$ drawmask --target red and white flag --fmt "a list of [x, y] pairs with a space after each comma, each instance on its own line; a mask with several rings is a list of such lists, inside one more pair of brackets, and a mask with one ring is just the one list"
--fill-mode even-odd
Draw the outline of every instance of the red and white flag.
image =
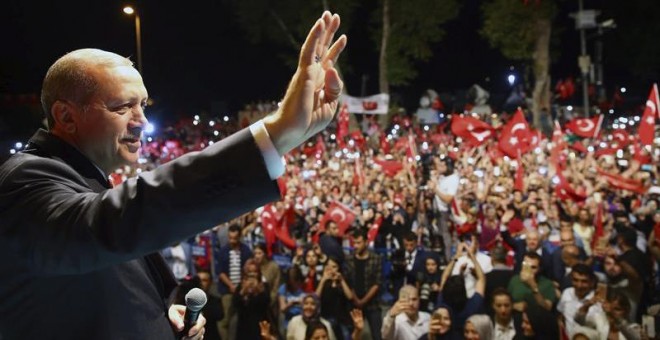
[[591, 118], [577, 118], [573, 119], [566, 124], [566, 128], [572, 131], [575, 135], [586, 138], [594, 138], [598, 135], [603, 119], [603, 115], [598, 115]]
[[464, 139], [469, 144], [476, 146], [480, 145], [494, 134], [492, 126], [476, 118], [469, 116], [452, 115], [451, 130], [453, 134]]
[[616, 148], [623, 148], [629, 144], [630, 140], [629, 135], [625, 129], [617, 129], [612, 132], [611, 137], [612, 135], [612, 146], [616, 145]]
[[597, 171], [599, 175], [603, 176], [607, 181], [610, 185], [616, 188], [633, 192], [640, 194], [646, 194], [646, 189], [642, 182], [634, 179], [623, 177], [622, 175], [609, 173], [602, 169], [597, 166]]
[[642, 145], [652, 145], [654, 137], [655, 129], [656, 116], [660, 115], [660, 110], [659, 112], [658, 106], [660, 103], [658, 91], [657, 84], [654, 84], [649, 95], [643, 115], [638, 129], [639, 139]]
[[338, 226], [341, 235], [343, 235], [350, 225], [355, 221], [356, 215], [350, 208], [340, 203], [335, 201], [331, 202], [322, 219], [320, 223], [322, 230], [325, 230], [325, 226], [328, 221], [334, 221]]
[[338, 114], [337, 133], [336, 137], [339, 148], [345, 148], [345, 138], [348, 134], [349, 128], [349, 113], [348, 108], [346, 104], [343, 104]]
[[520, 152], [520, 154], [524, 154], [532, 149], [534, 133], [530, 130], [529, 125], [524, 116], [523, 110], [519, 108], [511, 119], [509, 120], [502, 129], [500, 136], [499, 145], [500, 149], [508, 156], [512, 158], [516, 158]]

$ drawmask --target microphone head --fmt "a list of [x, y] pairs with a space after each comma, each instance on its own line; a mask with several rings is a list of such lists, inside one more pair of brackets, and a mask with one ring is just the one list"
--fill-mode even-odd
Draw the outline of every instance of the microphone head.
[[194, 311], [198, 311], [202, 309], [207, 302], [207, 297], [203, 290], [196, 288], [192, 288], [185, 296], [185, 302], [188, 309]]

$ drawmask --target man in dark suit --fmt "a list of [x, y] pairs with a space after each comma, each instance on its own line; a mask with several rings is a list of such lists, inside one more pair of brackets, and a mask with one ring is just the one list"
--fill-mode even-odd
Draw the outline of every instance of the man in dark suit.
[[536, 252], [541, 258], [541, 273], [547, 277], [552, 277], [552, 255], [541, 246], [541, 238], [539, 232], [536, 230], [527, 230], [524, 235], [524, 238], [513, 239], [507, 227], [502, 227], [501, 234], [502, 238], [514, 251], [514, 256], [515, 260], [514, 267], [514, 273], [519, 273], [520, 272], [524, 254], [528, 252]]
[[[0, 334], [6, 339], [172, 339], [183, 327], [184, 305], [170, 305], [168, 298], [176, 284], [169, 269], [157, 251], [229, 219], [281, 197], [275, 179], [285, 171], [280, 157], [324, 128], [334, 116], [342, 83], [333, 65], [347, 42], [343, 35], [332, 45], [333, 36], [339, 25], [339, 17], [326, 12], [314, 25], [302, 48], [298, 68], [277, 113], [197, 153], [186, 155], [113, 188], [107, 178], [117, 167], [137, 162], [142, 130], [147, 123], [144, 113], [147, 95], [142, 79], [129, 60], [113, 53], [94, 49], [77, 50], [62, 57], [51, 66], [43, 82], [42, 103], [49, 122], [49, 131], [38, 130], [25, 149], [0, 166], [0, 264]], [[203, 336], [204, 318], [185, 335], [197, 340]]]
[[497, 288], [502, 288], [506, 289], [510, 280], [514, 274], [511, 268], [506, 265], [506, 251], [501, 245], [493, 248], [490, 254], [493, 269], [490, 272], [486, 273], [486, 297], [491, 297], [493, 291]]

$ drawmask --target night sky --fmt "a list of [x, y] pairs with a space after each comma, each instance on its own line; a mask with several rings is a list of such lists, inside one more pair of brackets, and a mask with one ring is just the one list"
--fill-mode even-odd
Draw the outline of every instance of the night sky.
[[[237, 23], [228, 0], [181, 2], [144, 0], [137, 3], [142, 18], [143, 64], [145, 84], [156, 103], [148, 113], [163, 119], [187, 114], [191, 115], [213, 107], [215, 111], [235, 112], [248, 102], [281, 98], [293, 69], [276, 56], [287, 49], [271, 44], [254, 45], [248, 42], [243, 31]], [[4, 44], [0, 56], [0, 94], [38, 94], [44, 74], [52, 62], [65, 53], [78, 48], [93, 47], [109, 50], [136, 59], [134, 20], [122, 12], [125, 2], [115, 1], [64, 0], [60, 1], [4, 0], [0, 16], [0, 35]], [[459, 17], [445, 24], [446, 38], [433, 46], [435, 53], [433, 60], [418, 65], [419, 78], [409, 86], [393, 89], [409, 110], [414, 110], [422, 91], [428, 88], [449, 92], [466, 89], [476, 82], [495, 93], [506, 94], [508, 66], [520, 64], [508, 62], [477, 33], [481, 25], [480, 0], [463, 0]], [[367, 94], [376, 94], [378, 85], [377, 64], [378, 56], [366, 28], [354, 24], [349, 34], [348, 51], [342, 56], [352, 71], [344, 74], [349, 94], [360, 95], [362, 75], [368, 75]], [[561, 43], [555, 50], [558, 54], [551, 71], [553, 80], [577, 73], [576, 56], [579, 50], [578, 35], [568, 14], [577, 8], [577, 1], [565, 0], [556, 22], [562, 29], [559, 35]], [[611, 79], [610, 86], [622, 84], [640, 90], [642, 98], [646, 95], [650, 79], [636, 77], [623, 66], [620, 52], [616, 64], [607, 62], [613, 50], [606, 39], [606, 80]], [[606, 15], [617, 14], [616, 1], [585, 1], [586, 7], [609, 6]], [[0, 114], [0, 125], [11, 126], [13, 119], [7, 116], [12, 113], [3, 110]], [[355, 16], [368, 16], [368, 6]], [[363, 1], [376, 7], [376, 0]], [[609, 40], [623, 39], [612, 34]]]

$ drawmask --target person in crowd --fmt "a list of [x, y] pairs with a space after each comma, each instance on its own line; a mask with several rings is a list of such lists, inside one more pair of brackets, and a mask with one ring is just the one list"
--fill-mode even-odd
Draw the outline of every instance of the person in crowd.
[[420, 271], [417, 276], [418, 276], [416, 284], [420, 297], [420, 310], [432, 313], [435, 308], [434, 308], [440, 289], [441, 274], [439, 268], [439, 257], [436, 253], [428, 252], [426, 254], [425, 266], [424, 270]]
[[331, 324], [320, 316], [320, 311], [321, 307], [319, 298], [314, 294], [308, 294], [303, 298], [302, 305], [302, 313], [292, 318], [288, 325], [286, 335], [286, 340], [304, 340], [309, 325], [321, 323], [325, 326], [328, 333], [328, 338], [331, 340], [336, 340], [335, 333], [333, 332]]
[[405, 285], [400, 289], [399, 298], [387, 312], [383, 320], [383, 325], [381, 331], [382, 339], [389, 340], [410, 340], [417, 339], [426, 333], [428, 330], [430, 320], [430, 316], [427, 312], [419, 311], [419, 298], [417, 288], [411, 285]]
[[451, 203], [458, 192], [460, 180], [460, 176], [454, 171], [454, 163], [452, 159], [448, 157], [438, 158], [436, 164], [439, 177], [430, 179], [428, 184], [435, 194], [434, 202], [435, 208], [438, 212], [438, 230], [434, 230], [433, 237], [442, 237], [443, 243], [443, 247], [445, 259], [450, 259], [452, 255], [451, 252], [451, 246], [453, 241], [449, 223], [451, 214], [450, 209]]
[[493, 325], [490, 319], [487, 315], [483, 314], [474, 314], [467, 319], [465, 323], [464, 331], [463, 332], [465, 340], [478, 340], [493, 339]]
[[513, 276], [513, 269], [506, 264], [506, 251], [504, 247], [500, 246], [493, 248], [490, 254], [493, 269], [488, 273], [486, 273], [486, 288], [485, 297], [493, 297], [492, 292], [498, 288], [507, 288], [509, 282]]
[[300, 266], [302, 272], [304, 277], [303, 286], [303, 291], [307, 293], [315, 292], [322, 277], [323, 270], [324, 266], [319, 260], [319, 256], [316, 250], [318, 246], [314, 246], [304, 251], [304, 264]]
[[[617, 339], [640, 340], [639, 324], [631, 323], [628, 317], [630, 313], [631, 306], [627, 297], [621, 291], [614, 289], [608, 289], [605, 301], [594, 299], [586, 301], [578, 310], [574, 318], [577, 324], [590, 328], [596, 331], [599, 339]], [[592, 312], [595, 307], [597, 310]]]
[[516, 339], [533, 340], [560, 340], [561, 338], [559, 325], [555, 314], [535, 304], [530, 304], [522, 314], [522, 322], [521, 327], [522, 333], [520, 337], [516, 337]]
[[274, 316], [277, 312], [278, 308], [278, 291], [280, 284], [281, 271], [277, 263], [267, 256], [267, 248], [264, 243], [260, 243], [253, 246], [253, 259], [259, 267], [270, 294], [271, 308]]
[[453, 319], [451, 309], [448, 305], [440, 305], [431, 315], [431, 319], [429, 323], [429, 328], [428, 333], [419, 338], [419, 340], [457, 340], [461, 338], [453, 328]]
[[272, 324], [272, 319], [270, 308], [270, 295], [267, 285], [264, 281], [258, 265], [253, 259], [249, 259], [244, 266], [240, 284], [237, 286], [232, 298], [232, 307], [235, 311], [237, 318], [236, 335], [231, 339], [255, 339], [259, 338], [259, 323], [264, 320], [268, 321]]
[[202, 309], [202, 313], [205, 317], [207, 321], [205, 327], [204, 339], [211, 340], [221, 340], [218, 325], [220, 321], [224, 318], [224, 312], [221, 300], [211, 292], [211, 288], [213, 281], [211, 273], [207, 271], [201, 270], [196, 273], [200, 283], [200, 287], [206, 294], [207, 298], [207, 302]]
[[541, 258], [536, 252], [527, 252], [523, 259], [523, 268], [519, 274], [513, 276], [508, 286], [508, 291], [512, 294], [514, 305], [514, 309], [521, 312], [527, 309], [530, 304], [536, 304], [547, 310], [551, 310], [555, 301], [557, 300], [557, 295], [552, 281], [544, 277], [540, 272], [540, 268]]
[[175, 245], [161, 250], [161, 254], [170, 268], [176, 280], [180, 282], [185, 279], [196, 275], [196, 270], [193, 259], [191, 245], [187, 242], [180, 242]]
[[[0, 329], [6, 338], [50, 338], [56, 328], [58, 338], [116, 339], [128, 334], [137, 339], [166, 339], [183, 329], [184, 306], [163, 304], [176, 284], [162, 257], [155, 252], [280, 196], [274, 181], [283, 173], [280, 157], [325, 128], [334, 116], [343, 83], [333, 66], [346, 43], [344, 35], [332, 44], [332, 38], [339, 26], [339, 16], [325, 12], [312, 28], [301, 50], [297, 71], [278, 110], [249, 129], [244, 130], [198, 153], [176, 159], [152, 171], [146, 171], [114, 188], [108, 178], [117, 168], [137, 163], [143, 130], [147, 125], [144, 110], [149, 97], [142, 78], [129, 59], [99, 49], [80, 49], [64, 55], [49, 68], [43, 83], [41, 99], [49, 130], [39, 130], [25, 148], [0, 166], [0, 218], [3, 222], [0, 237], [4, 245], [2, 272], [24, 274], [3, 276], [0, 292]], [[186, 336], [202, 338], [205, 320], [203, 316]]]
[[564, 245], [561, 249], [561, 262], [565, 269], [565, 274], [558, 283], [559, 285], [559, 289], [563, 291], [564, 290], [572, 286], [572, 274], [571, 276], [573, 266], [580, 264], [579, 255], [579, 249], [576, 245]]
[[510, 293], [505, 288], [496, 288], [490, 296], [491, 302], [491, 308], [493, 311], [493, 317], [494, 331], [493, 340], [511, 340], [521, 333], [521, 323], [522, 321], [521, 314], [513, 309], [513, 301]]
[[376, 340], [380, 340], [380, 331], [382, 324], [382, 315], [378, 299], [381, 288], [382, 280], [382, 258], [368, 248], [368, 237], [366, 231], [362, 229], [358, 229], [353, 234], [353, 240], [354, 252], [353, 256], [349, 257], [346, 262], [346, 278], [351, 283], [353, 298], [353, 303], [355, 307], [361, 310], [369, 325], [371, 331], [372, 339]]
[[573, 225], [573, 230], [575, 233], [582, 241], [586, 255], [591, 256], [592, 252], [591, 245], [595, 230], [593, 223], [593, 219], [590, 215], [589, 210], [585, 208], [580, 208], [578, 214], [577, 219]]
[[603, 261], [603, 268], [604, 276], [601, 281], [606, 284], [611, 288], [617, 289], [623, 293], [629, 298], [631, 306], [631, 312], [630, 319], [635, 321], [636, 317], [637, 306], [639, 306], [641, 297], [643, 292], [643, 282], [639, 276], [638, 272], [625, 261], [619, 261], [618, 257], [615, 253], [611, 252], [606, 255]]
[[594, 298], [596, 285], [596, 277], [592, 269], [587, 265], [578, 263], [572, 267], [571, 273], [572, 287], [564, 289], [557, 305], [557, 309], [563, 316], [566, 332], [571, 337], [574, 333], [574, 329], [576, 325], [574, 319], [578, 309], [587, 301]]
[[519, 273], [521, 269], [524, 255], [528, 252], [536, 252], [541, 258], [541, 273], [547, 277], [551, 275], [552, 271], [552, 259], [551, 254], [546, 251], [542, 246], [541, 234], [535, 229], [529, 229], [524, 233], [525, 238], [514, 239], [511, 235], [506, 225], [514, 215], [513, 210], [509, 210], [502, 216], [502, 227], [501, 236], [505, 243], [509, 245], [515, 252], [514, 273]]
[[422, 271], [425, 266], [426, 255], [424, 250], [418, 246], [417, 237], [411, 230], [403, 235], [403, 242], [405, 254], [405, 270], [406, 274], [404, 283], [414, 285], [417, 279], [418, 273]]
[[353, 293], [342, 273], [338, 260], [330, 256], [325, 266], [322, 278], [317, 288], [316, 292], [321, 301], [321, 316], [330, 322], [336, 335], [340, 336], [343, 340], [350, 336], [352, 325], [351, 325], [349, 312], [350, 304], [353, 299]]
[[[470, 247], [464, 241], [458, 245], [455, 257], [451, 260], [443, 272], [440, 286], [441, 292], [438, 298], [438, 303], [450, 306], [453, 312], [457, 331], [461, 332], [466, 319], [475, 314], [481, 312], [483, 307], [486, 281], [485, 276], [478, 261], [476, 259], [475, 254], [477, 247]], [[475, 293], [468, 298], [463, 272], [459, 275], [451, 275], [453, 267], [465, 253], [472, 262], [474, 273], [470, 274], [476, 276]], [[465, 264], [463, 270], [468, 267]]]
[[343, 264], [344, 257], [344, 253], [342, 247], [342, 243], [343, 243], [339, 228], [335, 221], [330, 220], [326, 224], [325, 229], [325, 233], [320, 236], [319, 241], [319, 245], [321, 250], [325, 255], [329, 257], [333, 257], [338, 260], [340, 264]]
[[237, 287], [241, 282], [243, 278], [244, 269], [247, 262], [252, 256], [252, 252], [246, 244], [242, 243], [240, 239], [241, 229], [238, 224], [233, 224], [228, 227], [228, 244], [217, 251], [216, 271], [219, 275], [218, 290], [221, 296], [225, 317], [221, 323], [221, 336], [225, 339], [230, 338], [229, 331], [230, 323], [235, 314], [232, 303], [233, 297], [237, 291]]
[[567, 268], [562, 257], [562, 251], [564, 247], [569, 246], [577, 246], [579, 250], [580, 254], [580, 260], [586, 260], [586, 254], [583, 249], [579, 247], [576, 241], [575, 235], [571, 227], [562, 227], [559, 234], [560, 238], [560, 247], [554, 250], [552, 254], [552, 262], [553, 274], [549, 278], [555, 281], [560, 283], [564, 280], [567, 275]]
[[279, 308], [280, 313], [283, 314], [283, 321], [281, 329], [286, 330], [289, 321], [294, 317], [301, 314], [302, 310], [302, 300], [305, 295], [302, 289], [304, 279], [300, 268], [296, 265], [292, 265], [287, 271], [285, 276], [286, 278], [285, 283], [280, 286], [278, 290]]

